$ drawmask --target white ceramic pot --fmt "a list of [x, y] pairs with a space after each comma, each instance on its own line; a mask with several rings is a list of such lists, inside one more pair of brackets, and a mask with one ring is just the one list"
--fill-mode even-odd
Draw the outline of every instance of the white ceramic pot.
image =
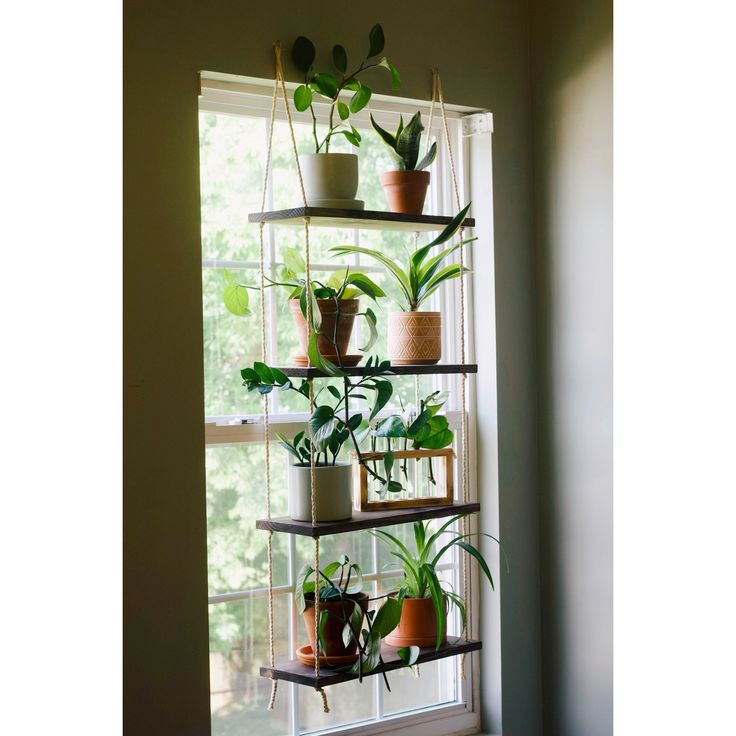
[[441, 312], [398, 312], [389, 314], [388, 325], [388, 357], [392, 364], [399, 365], [429, 365], [436, 364], [442, 358], [441, 327]]
[[[332, 466], [315, 467], [316, 499], [316, 521], [334, 521], [350, 519], [352, 515], [352, 464], [344, 462], [339, 462]], [[289, 499], [289, 514], [292, 519], [299, 521], [311, 521], [311, 476], [309, 464], [303, 465], [290, 464], [288, 475]]]
[[356, 198], [359, 183], [358, 162], [358, 155], [349, 153], [321, 153], [300, 155], [300, 163], [308, 205], [318, 207], [331, 207], [351, 209], [363, 209], [364, 203]]

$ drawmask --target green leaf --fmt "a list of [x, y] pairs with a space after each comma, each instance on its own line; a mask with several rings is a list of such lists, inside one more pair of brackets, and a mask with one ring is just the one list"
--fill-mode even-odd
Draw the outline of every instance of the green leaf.
[[409, 646], [407, 647], [401, 647], [397, 649], [397, 654], [405, 666], [411, 666], [415, 664], [418, 658], [420, 651], [419, 646]]
[[341, 133], [353, 146], [358, 147], [360, 146], [360, 141], [352, 132], [348, 131], [337, 131]]
[[478, 561], [479, 565], [489, 581], [492, 589], [495, 589], [493, 579], [489, 568], [482, 554], [472, 545], [463, 541], [459, 541], [457, 544]]
[[392, 80], [392, 88], [397, 91], [401, 85], [401, 81], [399, 73], [397, 69], [390, 63], [386, 57], [384, 57], [380, 60], [379, 65], [387, 69], [390, 73]]
[[356, 113], [363, 109], [368, 103], [372, 95], [372, 90], [364, 84], [361, 84], [361, 87], [355, 92], [350, 101], [349, 108], [352, 113]]
[[263, 383], [272, 384], [275, 382], [274, 375], [269, 366], [261, 362], [254, 362], [253, 366], [258, 376]]
[[360, 272], [353, 272], [347, 276], [346, 282], [350, 284], [358, 289], [367, 296], [375, 301], [378, 298], [385, 297], [385, 291], [366, 275]]
[[[318, 332], [321, 326], [321, 314], [315, 293], [315, 288], [310, 289], [311, 317], [313, 333]], [[305, 285], [301, 290], [299, 295], [300, 307], [303, 317], [308, 321], [309, 313], [307, 307], [307, 289]]]
[[376, 397], [374, 406], [369, 417], [372, 420], [376, 415], [386, 404], [390, 399], [393, 392], [393, 388], [390, 381], [376, 381]]
[[345, 74], [347, 67], [347, 54], [345, 49], [342, 45], [336, 44], [332, 50], [332, 57], [334, 65], [341, 73]]
[[322, 451], [332, 434], [337, 424], [337, 420], [334, 414], [334, 409], [326, 404], [316, 407], [308, 423], [311, 439], [316, 449]]
[[334, 99], [337, 94], [338, 88], [338, 83], [334, 76], [328, 73], [317, 73], [314, 78], [314, 84], [322, 95], [330, 99]]
[[369, 33], [369, 50], [366, 58], [370, 58], [377, 55], [382, 52], [385, 46], [385, 39], [383, 30], [380, 24], [375, 24], [371, 29]]
[[424, 169], [428, 167], [435, 160], [437, 151], [437, 146], [436, 142], [433, 142], [424, 157], [415, 165], [415, 170], [419, 171]]
[[396, 141], [393, 135], [387, 131], [378, 124], [373, 117], [371, 112], [370, 117], [372, 126], [376, 132], [386, 145], [393, 151], [395, 151], [396, 145]]
[[[305, 564], [298, 573], [295, 585], [295, 602], [298, 614], [302, 614], [306, 608], [305, 592], [311, 592], [308, 590], [305, 591], [305, 585], [309, 576], [314, 572], [314, 568], [309, 564]], [[311, 590], [314, 591], [313, 582], [312, 584]]]
[[369, 330], [369, 336], [365, 345], [359, 347], [360, 352], [366, 352], [370, 350], [375, 343], [378, 337], [376, 314], [368, 307], [364, 313]]
[[312, 103], [313, 97], [311, 89], [305, 85], [301, 85], [294, 90], [294, 104], [297, 111], [306, 111]]
[[226, 307], [231, 313], [237, 316], [243, 316], [251, 314], [249, 307], [249, 299], [248, 290], [244, 287], [235, 283], [228, 283], [225, 288], [223, 294], [223, 300]]
[[360, 424], [353, 432], [356, 442], [359, 444], [367, 437], [370, 432], [370, 425], [368, 421], [364, 419], [362, 419]]
[[434, 414], [430, 409], [424, 409], [409, 427], [406, 433], [407, 437], [411, 438], [417, 435], [424, 427]]
[[338, 389], [334, 386], [332, 385], [328, 385], [327, 388], [331, 395], [338, 400], [340, 400], [342, 396]]
[[406, 170], [414, 170], [418, 158], [423, 127], [421, 120], [421, 115], [419, 111], [412, 116], [409, 123], [403, 130], [397, 140], [396, 145], [396, 150], [398, 154], [403, 160]]
[[307, 38], [303, 36], [299, 36], [295, 41], [292, 50], [292, 58], [295, 65], [299, 70], [306, 74], [309, 70], [313, 63], [316, 55], [316, 51], [312, 42]]
[[320, 610], [320, 616], [318, 626], [318, 634], [319, 646], [322, 652], [326, 654], [327, 649], [326, 644], [324, 637], [324, 629], [328, 618], [329, 612], [326, 610]]
[[291, 385], [288, 377], [282, 371], [274, 367], [270, 368], [272, 374], [274, 378], [274, 383], [283, 387], [287, 384]]
[[465, 218], [472, 203], [470, 203], [458, 213], [453, 218], [443, 230], [427, 247], [431, 247], [442, 243], [448, 240], [457, 232]]
[[388, 597], [377, 613], [372, 625], [372, 631], [382, 638], [388, 636], [398, 625], [401, 617], [402, 605], [396, 598]]
[[394, 462], [394, 455], [392, 451], [389, 451], [385, 453], [383, 460], [384, 468], [388, 481], [389, 491], [390, 489], [390, 478]]
[[348, 107], [343, 101], [337, 100], [337, 108], [338, 114], [341, 120], [346, 120], [349, 118], [350, 112]]
[[[364, 614], [362, 609], [358, 603], [354, 603], [353, 611], [351, 613], [343, 629], [342, 636], [343, 643], [345, 647], [349, 646], [356, 636], [359, 637]], [[354, 636], [353, 632], [356, 632]]]
[[339, 367], [329, 360], [323, 357], [319, 351], [318, 344], [319, 335], [314, 331], [308, 344], [307, 355], [312, 365], [327, 375], [334, 377], [343, 377], [345, 374]]
[[440, 648], [445, 628], [445, 610], [444, 597], [434, 567], [428, 563], [424, 563], [420, 568], [426, 577], [430, 594], [433, 604], [437, 625], [436, 649]]
[[406, 428], [402, 419], [397, 415], [392, 415], [378, 422], [373, 433], [377, 437], [400, 438], [406, 436]]
[[306, 263], [300, 252], [294, 247], [284, 247], [282, 251], [282, 255], [285, 267], [293, 274], [298, 275], [306, 273]]

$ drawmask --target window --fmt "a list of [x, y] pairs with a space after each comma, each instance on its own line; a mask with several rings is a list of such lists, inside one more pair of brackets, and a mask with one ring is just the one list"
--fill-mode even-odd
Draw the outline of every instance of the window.
[[[390, 673], [391, 693], [380, 676], [327, 688], [331, 712], [323, 715], [319, 697], [311, 690], [281, 681], [274, 713], [266, 711], [271, 682], [259, 676], [259, 666], [268, 661], [266, 534], [255, 529], [254, 519], [265, 516], [264, 465], [260, 396], [249, 396], [240, 384], [239, 370], [260, 358], [259, 295], [251, 291], [252, 317], [236, 317], [225, 311], [222, 300], [226, 268], [241, 282], [258, 282], [258, 226], [247, 224], [247, 213], [259, 211], [272, 91], [271, 84], [203, 80], [200, 115], [207, 489], [212, 734], [222, 736], [247, 732], [268, 735], [312, 733], [338, 729], [343, 733], [384, 733], [422, 723], [422, 734], [448, 733], [477, 726], [471, 667], [466, 682], [459, 679], [457, 657], [421, 665], [418, 682], [409, 669]], [[314, 556], [312, 540], [274, 533], [274, 609], [277, 659], [290, 658], [306, 636], [293, 604], [293, 584], [297, 570]], [[366, 532], [322, 538], [320, 556], [325, 563], [343, 553], [360, 562], [373, 595], [390, 590], [399, 573], [383, 546]], [[408, 242], [404, 233], [311, 228], [310, 235], [314, 275], [345, 267], [327, 251], [337, 243], [371, 244], [392, 255], [400, 255]], [[280, 99], [273, 141], [273, 172], [267, 197], [267, 210], [300, 205], [290, 139]], [[368, 209], [387, 208], [376, 172], [388, 168], [389, 158], [364, 112], [350, 119], [365, 134], [360, 149], [360, 193]], [[275, 365], [288, 364], [297, 341], [282, 293], [267, 289], [268, 361]], [[458, 359], [457, 289], [450, 284], [436, 293], [434, 308], [443, 311], [444, 360]], [[455, 210], [444, 147], [440, 149], [433, 171], [426, 212], [448, 214]], [[452, 392], [446, 415], [456, 430], [456, 453], [460, 452], [458, 376], [421, 376], [419, 386], [420, 396], [439, 388]], [[306, 406], [295, 397], [276, 393], [269, 394], [272, 428], [306, 422]], [[301, 228], [266, 227], [266, 267], [274, 273], [283, 246], [303, 247]], [[287, 514], [286, 455], [275, 445], [271, 454], [273, 515]], [[370, 110], [384, 127], [394, 128], [399, 110], [410, 116], [419, 106], [428, 125], [427, 103], [403, 104], [373, 96]], [[450, 127], [462, 181], [467, 177], [460, 113], [451, 112]], [[295, 114], [295, 131], [300, 150], [308, 152], [311, 127], [306, 114]], [[394, 378], [394, 393], [408, 403], [415, 403], [415, 378]], [[461, 559], [447, 559], [442, 574], [458, 591], [461, 587]], [[359, 265], [381, 282], [382, 272], [373, 262]], [[372, 352], [386, 356], [385, 328]], [[412, 528], [397, 527], [389, 531], [408, 539]], [[441, 118], [436, 114], [432, 134], [441, 135]], [[460, 632], [459, 621], [450, 621], [450, 631]], [[362, 344], [359, 325], [354, 345]], [[347, 141], [334, 150], [351, 150]], [[469, 427], [475, 420], [470, 407]]]

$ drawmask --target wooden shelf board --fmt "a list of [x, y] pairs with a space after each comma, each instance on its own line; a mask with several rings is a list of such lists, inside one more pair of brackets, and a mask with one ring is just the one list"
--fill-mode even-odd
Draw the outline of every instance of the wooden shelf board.
[[[474, 374], [478, 372], [478, 364], [443, 364], [439, 363], [432, 365], [394, 365], [388, 368], [390, 375], [428, 375], [451, 374]], [[276, 366], [279, 370], [289, 377], [312, 378], [329, 377], [317, 368], [302, 366]], [[344, 367], [343, 372], [350, 376], [366, 376], [366, 370], [364, 366]]]
[[[260, 671], [261, 676], [273, 679], [290, 681], [299, 684], [314, 687], [322, 687], [358, 679], [358, 675], [348, 674], [334, 670], [326, 670], [321, 667], [319, 677], [315, 676], [314, 668], [305, 665], [296, 660], [277, 663], [273, 668], [269, 666], [261, 666]], [[448, 637], [448, 642], [437, 651], [432, 647], [422, 648], [416, 664], [419, 664], [482, 649], [482, 642], [477, 640], [466, 641], [462, 638]], [[383, 644], [382, 649], [384, 664], [363, 677], [373, 676], [385, 671], [396, 670], [404, 665], [397, 655], [396, 648]]]
[[[428, 232], [441, 230], [451, 221], [451, 217], [423, 215], [412, 215], [370, 210], [357, 210], [315, 207], [298, 207], [282, 210], [252, 213], [248, 215], [248, 221], [253, 223], [262, 222], [273, 224], [297, 226], [303, 224], [303, 217], [310, 217], [310, 225], [318, 227], [345, 228], [357, 228], [367, 230], [388, 230], [412, 232]], [[475, 226], [475, 218], [465, 218], [464, 227], [470, 228]]]
[[310, 522], [296, 521], [287, 516], [269, 519], [260, 519], [255, 522], [257, 529], [308, 536], [313, 538], [352, 531], [382, 527], [428, 519], [447, 517], [459, 514], [477, 513], [480, 509], [480, 503], [456, 503], [407, 509], [371, 511], [363, 512], [354, 510], [352, 519], [340, 521], [320, 522], [313, 526]]

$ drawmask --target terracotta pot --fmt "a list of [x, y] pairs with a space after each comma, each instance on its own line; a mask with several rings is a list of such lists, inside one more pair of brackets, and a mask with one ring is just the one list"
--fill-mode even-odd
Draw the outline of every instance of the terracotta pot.
[[426, 195], [430, 180], [430, 171], [392, 171], [380, 173], [380, 181], [386, 195], [390, 211], [400, 213], [420, 215], [423, 211]]
[[[344, 602], [339, 601], [331, 602], [320, 602], [320, 612], [327, 610], [328, 614], [323, 633], [324, 637], [327, 656], [348, 656], [357, 653], [357, 643], [353, 641], [348, 647], [344, 646], [342, 638], [343, 629], [355, 605], [360, 605], [364, 612], [368, 609], [369, 598], [365, 593], [359, 593]], [[313, 594], [309, 594], [306, 603], [306, 608], [302, 615], [312, 651], [316, 651], [314, 636], [315, 610]]]
[[[405, 598], [403, 601], [401, 617], [398, 627], [391, 632], [385, 639], [387, 644], [397, 647], [409, 646], [430, 647], [435, 647], [437, 635], [437, 623], [432, 598]], [[445, 597], [445, 610], [444, 617], [445, 621], [443, 637], [441, 643], [445, 643], [447, 639], [446, 605], [447, 601]]]
[[[334, 334], [337, 315], [335, 301], [328, 299], [316, 299], [322, 319], [318, 341], [318, 348], [322, 356], [334, 361], [338, 359], [332, 341]], [[339, 309], [340, 313], [337, 328], [336, 344], [341, 356], [345, 357], [348, 353], [350, 340], [356, 315], [359, 310], [359, 299], [353, 299], [339, 300]], [[299, 299], [289, 300], [289, 307], [296, 326], [302, 355], [305, 361], [307, 355], [308, 339], [307, 322], [301, 311]], [[329, 334], [329, 339], [324, 336]]]
[[388, 357], [392, 364], [399, 365], [429, 365], [436, 364], [442, 358], [441, 331], [441, 312], [400, 312], [389, 314], [388, 325]]

